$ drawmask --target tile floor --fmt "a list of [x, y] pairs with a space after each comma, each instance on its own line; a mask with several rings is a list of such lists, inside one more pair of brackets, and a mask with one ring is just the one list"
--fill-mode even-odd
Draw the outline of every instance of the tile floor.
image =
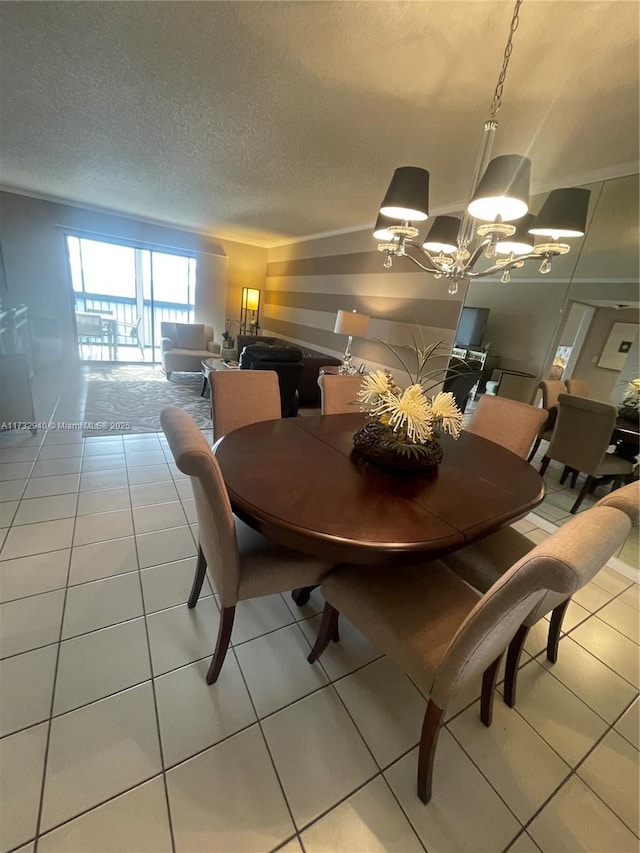
[[[0, 692], [1, 851], [56, 853], [100, 851], [358, 851], [427, 851], [434, 853], [478, 851], [619, 853], [638, 850], [638, 588], [627, 565], [614, 559], [577, 595], [568, 612], [558, 662], [551, 667], [544, 658], [544, 625], [530, 632], [520, 679], [517, 711], [497, 701], [492, 729], [481, 726], [474, 692], [458, 697], [441, 738], [436, 760], [433, 801], [425, 808], [415, 795], [416, 748], [425, 701], [411, 682], [347, 623], [341, 629], [342, 641], [312, 667], [305, 662], [318, 625], [321, 600], [317, 590], [303, 609], [280, 594], [239, 605], [231, 650], [217, 686], [207, 687], [204, 679], [217, 628], [218, 604], [210, 588], [193, 611], [185, 606], [195, 562], [197, 532], [189, 482], [176, 470], [161, 434], [84, 438], [75, 431], [0, 437]], [[53, 382], [37, 398], [40, 415], [67, 421], [82, 418], [83, 378], [72, 375], [61, 394]], [[549, 534], [549, 518], [532, 515], [514, 525], [535, 542]], [[549, 471], [550, 497], [562, 494], [555, 471]]]

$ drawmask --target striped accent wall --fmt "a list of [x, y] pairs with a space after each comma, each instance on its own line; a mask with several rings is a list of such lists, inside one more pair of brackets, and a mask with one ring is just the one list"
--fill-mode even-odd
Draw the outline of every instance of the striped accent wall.
[[354, 310], [371, 316], [367, 339], [354, 339], [353, 352], [356, 365], [364, 362], [368, 369], [388, 367], [395, 371], [401, 366], [384, 343], [400, 347], [409, 345], [413, 335], [427, 343], [442, 341], [447, 351], [452, 345], [467, 287], [464, 283], [454, 297], [447, 293], [448, 283], [421, 271], [407, 259], [396, 259], [391, 270], [384, 269], [382, 256], [377, 250], [369, 231], [299, 242], [268, 250], [266, 286], [261, 309], [262, 334], [270, 334], [340, 357], [346, 347], [346, 336], [333, 334], [337, 310]]

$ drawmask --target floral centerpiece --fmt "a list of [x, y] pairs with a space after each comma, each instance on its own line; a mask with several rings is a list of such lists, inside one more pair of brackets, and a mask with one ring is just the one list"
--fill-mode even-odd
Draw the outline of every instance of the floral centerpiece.
[[622, 407], [619, 411], [620, 417], [636, 420], [640, 417], [640, 378], [636, 378], [627, 384], [625, 390]]
[[398, 386], [389, 370], [376, 370], [365, 374], [357, 398], [362, 407], [370, 413], [370, 421], [354, 435], [354, 447], [357, 454], [380, 466], [409, 471], [421, 471], [435, 467], [442, 461], [443, 451], [437, 437], [446, 432], [457, 440], [461, 432], [463, 416], [450, 392], [440, 392], [431, 398], [428, 393], [439, 384], [448, 367], [426, 371], [429, 361], [436, 358], [443, 358], [449, 361], [449, 353], [443, 351], [441, 342], [420, 349], [414, 340], [413, 351], [416, 357], [416, 369], [412, 372], [395, 348], [389, 347], [403, 365], [412, 383], [403, 389]]

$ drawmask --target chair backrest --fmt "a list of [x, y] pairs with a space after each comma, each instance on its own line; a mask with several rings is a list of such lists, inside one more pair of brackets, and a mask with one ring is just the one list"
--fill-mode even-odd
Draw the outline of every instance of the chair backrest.
[[542, 393], [542, 407], [548, 411], [553, 407], [557, 406], [559, 395], [566, 392], [566, 383], [560, 380], [547, 379], [540, 382], [538, 386]]
[[625, 514], [611, 507], [601, 507], [575, 517], [521, 559], [488, 590], [461, 625], [450, 644], [434, 677], [431, 697], [439, 708], [445, 708], [451, 691], [461, 682], [478, 678], [508, 645], [519, 627], [531, 613], [548, 607], [554, 595], [557, 604], [569, 597], [598, 572], [628, 535], [630, 523]]
[[324, 374], [317, 379], [321, 390], [321, 411], [323, 415], [360, 412], [360, 405], [357, 400], [356, 396], [362, 384], [362, 377], [358, 374], [354, 375]]
[[173, 348], [190, 349], [197, 351], [205, 351], [208, 343], [214, 340], [214, 331], [212, 326], [205, 324], [197, 324], [181, 323], [166, 321], [161, 321], [161, 336], [172, 341]]
[[568, 379], [566, 382], [567, 389], [565, 393], [586, 398], [590, 398], [590, 392], [588, 383], [584, 380], [578, 379]]
[[467, 431], [492, 441], [525, 459], [542, 425], [548, 419], [546, 410], [506, 398], [491, 396], [485, 394], [480, 400], [472, 416], [470, 424], [466, 427]]
[[230, 370], [210, 371], [209, 377], [211, 396], [213, 429], [216, 440], [234, 430], [252, 423], [281, 418], [281, 406], [278, 376], [274, 371]]
[[280, 413], [283, 418], [297, 415], [297, 393], [304, 366], [302, 361], [295, 362], [262, 361], [257, 359], [251, 366], [252, 370], [272, 371], [277, 374], [280, 397]]
[[182, 409], [170, 406], [161, 412], [160, 421], [178, 469], [191, 478], [199, 527], [199, 541], [223, 606], [233, 606], [237, 599], [237, 592], [240, 576], [239, 560], [235, 526], [230, 502], [220, 467], [206, 440], [191, 417]]
[[611, 492], [596, 503], [595, 507], [607, 506], [615, 508], [627, 514], [633, 527], [638, 527], [640, 524], [640, 481], [637, 480], [612, 492]]
[[99, 314], [93, 315], [89, 313], [77, 312], [75, 316], [76, 318], [76, 327], [78, 336], [89, 337], [96, 337], [101, 338], [103, 335], [103, 321]]
[[610, 443], [617, 412], [614, 405], [605, 403], [574, 395], [563, 394], [559, 395], [558, 414], [553, 434], [546, 455], [551, 458], [588, 475], [595, 473]]

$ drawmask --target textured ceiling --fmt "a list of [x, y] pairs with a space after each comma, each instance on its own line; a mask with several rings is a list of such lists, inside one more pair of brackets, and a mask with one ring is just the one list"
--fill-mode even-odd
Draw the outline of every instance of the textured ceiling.
[[[414, 2], [313, 2], [5, 2], [0, 4], [1, 77], [0, 100], [0, 183], [5, 187], [109, 209], [268, 246], [303, 236], [371, 224], [393, 169], [402, 164], [422, 165], [431, 171], [431, 208], [460, 204], [466, 197], [509, 26], [513, 0], [418, 0]], [[524, 152], [533, 158], [532, 182], [539, 188], [637, 170], [638, 150], [638, 5], [637, 1], [525, 0], [514, 45], [494, 153]]]

